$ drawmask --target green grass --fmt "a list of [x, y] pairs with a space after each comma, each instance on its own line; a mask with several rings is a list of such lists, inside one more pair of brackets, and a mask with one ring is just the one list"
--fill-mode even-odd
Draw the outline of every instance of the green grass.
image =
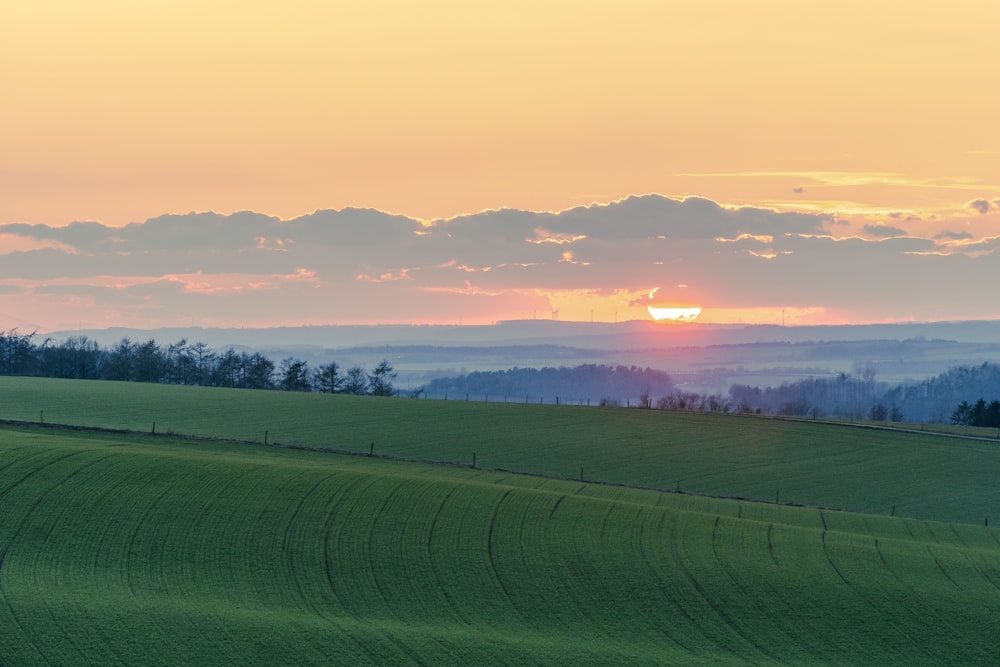
[[395, 664], [989, 664], [1000, 651], [1000, 532], [991, 528], [707, 498], [441, 466], [213, 442], [5, 427], [0, 437], [0, 664]]
[[474, 453], [478, 467], [579, 479], [582, 466], [584, 479], [692, 493], [843, 509], [867, 513], [977, 524], [1000, 519], [1000, 443], [853, 426], [746, 417], [607, 408], [392, 399], [29, 378], [0, 378], [0, 418], [151, 431], [154, 420], [157, 431], [248, 440], [273, 442], [367, 453], [372, 442], [378, 454], [471, 465]]

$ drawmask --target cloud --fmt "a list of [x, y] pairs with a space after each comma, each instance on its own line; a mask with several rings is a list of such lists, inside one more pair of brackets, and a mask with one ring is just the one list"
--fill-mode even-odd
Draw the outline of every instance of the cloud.
[[721, 309], [788, 307], [876, 312], [881, 319], [895, 312], [951, 312], [954, 307], [985, 314], [985, 300], [964, 297], [968, 284], [989, 284], [1000, 269], [996, 238], [978, 239], [969, 232], [944, 231], [929, 239], [886, 224], [868, 224], [858, 236], [835, 237], [847, 229], [827, 215], [724, 205], [702, 197], [673, 198], [647, 195], [549, 213], [502, 209], [428, 222], [368, 209], [321, 210], [289, 221], [254, 212], [173, 214], [117, 228], [91, 222], [62, 226], [0, 225], [0, 237], [18, 249], [3, 255], [0, 264], [0, 313], [17, 313], [26, 322], [126, 322], [145, 327], [187, 325], [190, 320], [236, 323], [439, 321], [446, 317], [494, 321], [528, 316], [551, 305], [565, 315], [573, 311], [572, 298], [589, 301], [575, 312], [606, 309], [605, 322], [629, 310], [628, 299], [617, 305], [612, 294], [639, 294], [658, 285], [686, 284], [685, 299]]
[[411, 271], [416, 270], [409, 268], [402, 268], [402, 269], [386, 271], [378, 275], [372, 275], [365, 273], [361, 273], [356, 276], [355, 280], [375, 283], [405, 280], [412, 280]]
[[946, 230], [939, 233], [934, 236], [935, 239], [954, 240], [964, 240], [973, 238], [973, 235], [967, 231], [950, 231]]
[[977, 198], [967, 201], [964, 205], [964, 207], [969, 208], [976, 211], [980, 214], [985, 214], [989, 212], [991, 205], [989, 201], [983, 198]]
[[895, 220], [903, 220], [909, 222], [919, 222], [923, 219], [911, 211], [905, 211], [895, 210], [888, 213], [888, 218]]
[[882, 224], [866, 224], [863, 229], [865, 233], [878, 238], [886, 238], [906, 236], [907, 235], [906, 231], [899, 228]]
[[62, 227], [55, 227], [47, 225], [31, 225], [23, 223], [16, 223], [0, 225], [0, 234], [8, 234], [43, 240], [52, 241], [65, 246], [83, 250], [88, 249], [106, 241], [113, 233], [113, 229], [98, 222], [75, 222]]
[[744, 233], [735, 238], [728, 238], [718, 237], [714, 240], [721, 243], [733, 243], [745, 241], [753, 241], [758, 243], [767, 244], [772, 244], [775, 238], [771, 235], [755, 235], [747, 233]]

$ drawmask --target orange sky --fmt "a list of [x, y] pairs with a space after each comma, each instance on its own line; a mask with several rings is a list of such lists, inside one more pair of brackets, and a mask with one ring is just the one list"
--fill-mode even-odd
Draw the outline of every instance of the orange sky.
[[[846, 236], [872, 225], [904, 226], [907, 234], [968, 233], [973, 240], [997, 235], [998, 214], [971, 215], [968, 201], [1000, 201], [1000, 100], [994, 27], [1000, 24], [1000, 4], [991, 0], [911, 0], [907, 2], [764, 0], [650, 0], [475, 3], [457, 0], [330, 2], [317, 0], [217, 1], [50, 0], [0, 3], [0, 223], [62, 224], [93, 219], [115, 227], [167, 213], [257, 211], [287, 219], [319, 209], [370, 207], [430, 221], [497, 207], [552, 211], [644, 193], [703, 196], [726, 205], [831, 213]], [[583, 301], [571, 287], [538, 293], [530, 306], [560, 311], [563, 319], [587, 319], [594, 309], [609, 312], [656, 284], [621, 284]], [[707, 309], [703, 316], [718, 321], [775, 321], [785, 303]], [[799, 304], [786, 312], [803, 322], [835, 317], [820, 304]], [[0, 255], [18, 250], [25, 238], [0, 238]]]
[[1000, 195], [1000, 144], [994, 127], [1000, 111], [993, 26], [1000, 24], [1000, 4], [987, 0], [913, 1], [905, 3], [706, 0], [496, 3], [383, 1], [352, 3], [309, 1], [156, 2], [49, 0], [42, 3], [3, 3], [0, 14], [0, 90], [0, 221], [62, 224], [86, 218], [120, 225], [168, 212], [257, 210], [287, 218], [317, 209], [357, 204], [429, 219], [500, 206], [551, 210], [649, 192], [704, 195], [725, 203], [851, 210], [954, 210], [973, 197]]

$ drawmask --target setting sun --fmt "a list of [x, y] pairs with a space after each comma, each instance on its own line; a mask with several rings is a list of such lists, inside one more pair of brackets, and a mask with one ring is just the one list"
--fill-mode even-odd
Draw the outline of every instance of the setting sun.
[[694, 320], [701, 314], [701, 308], [697, 307], [687, 308], [679, 308], [659, 307], [649, 306], [648, 311], [653, 320], [662, 321], [689, 322]]
[[[680, 304], [656, 298], [656, 294], [661, 289], [658, 287], [652, 290], [649, 295], [650, 302], [647, 309], [651, 317], [657, 321], [680, 322], [689, 322], [694, 321], [702, 312], [702, 307], [685, 304]], [[679, 285], [678, 289], [685, 289], [686, 285]]]

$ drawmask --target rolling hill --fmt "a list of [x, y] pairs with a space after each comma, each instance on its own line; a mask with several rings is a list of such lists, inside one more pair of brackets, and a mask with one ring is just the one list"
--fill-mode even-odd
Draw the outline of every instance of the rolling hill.
[[[589, 449], [594, 473], [637, 485], [662, 460], [649, 453], [660, 447], [672, 452], [671, 465], [703, 470], [701, 483], [718, 491], [741, 478], [726, 457], [769, 450], [768, 456], [740, 464], [771, 486], [788, 475], [818, 482], [873, 468], [869, 476], [824, 491], [856, 502], [891, 491], [914, 501], [911, 516], [889, 516], [679, 493], [470, 467], [211, 440], [147, 434], [4, 424], [0, 434], [0, 663], [13, 664], [990, 664], [1000, 647], [1000, 534], [992, 527], [938, 518], [987, 501], [985, 489], [948, 478], [947, 456], [935, 474], [890, 469], [923, 448], [954, 447], [958, 459], [992, 470], [991, 443], [827, 425], [641, 411], [298, 395], [67, 382], [3, 380], [4, 419], [19, 409], [51, 422], [57, 414], [95, 426], [139, 429], [153, 410], [177, 431], [224, 438], [268, 424], [302, 446], [343, 445], [376, 423], [401, 457], [455, 452], [468, 443], [529, 473]], [[25, 406], [43, 394], [52, 400], [43, 415]]]

